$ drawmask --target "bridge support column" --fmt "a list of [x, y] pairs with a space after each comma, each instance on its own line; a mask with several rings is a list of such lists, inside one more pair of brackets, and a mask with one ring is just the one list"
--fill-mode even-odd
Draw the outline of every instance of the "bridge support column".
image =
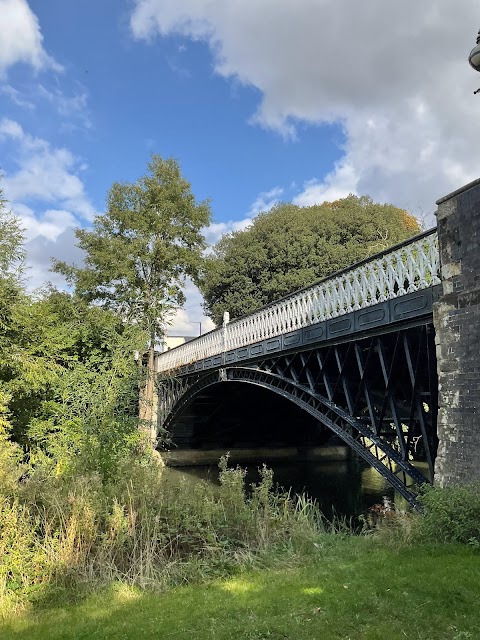
[[435, 467], [435, 485], [442, 486], [480, 481], [480, 179], [437, 201], [437, 220], [443, 290], [443, 294], [434, 307], [434, 322], [436, 334], [437, 365], [439, 385], [438, 437], [439, 444]]

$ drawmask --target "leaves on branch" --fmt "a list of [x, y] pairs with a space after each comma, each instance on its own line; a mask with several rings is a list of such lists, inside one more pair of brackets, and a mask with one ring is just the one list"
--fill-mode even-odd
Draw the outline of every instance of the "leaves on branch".
[[358, 197], [351, 195], [335, 202], [305, 207], [285, 203], [277, 205], [269, 212], [260, 214], [248, 229], [223, 236], [208, 259], [200, 286], [205, 299], [205, 310], [217, 325], [221, 324], [224, 311], [229, 311], [232, 318], [251, 313], [261, 307], [386, 248], [419, 232], [419, 227], [415, 218], [407, 212], [391, 205], [374, 203], [368, 196]]

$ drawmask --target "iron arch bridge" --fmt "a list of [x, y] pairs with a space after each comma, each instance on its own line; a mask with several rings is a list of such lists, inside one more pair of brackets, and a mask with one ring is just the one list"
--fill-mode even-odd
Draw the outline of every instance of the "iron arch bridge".
[[[419, 485], [432, 480], [437, 443], [436, 428], [438, 390], [432, 308], [440, 289], [438, 248], [436, 230], [432, 230], [268, 306], [249, 316], [225, 323], [222, 327], [158, 356], [158, 426], [168, 432], [174, 445], [190, 446], [204, 416], [215, 412], [215, 402], [225, 394], [231, 385], [248, 385], [285, 399], [313, 418], [324, 440], [333, 433], [378, 471], [401, 494], [414, 506]], [[427, 472], [418, 470], [418, 461], [426, 462]]]

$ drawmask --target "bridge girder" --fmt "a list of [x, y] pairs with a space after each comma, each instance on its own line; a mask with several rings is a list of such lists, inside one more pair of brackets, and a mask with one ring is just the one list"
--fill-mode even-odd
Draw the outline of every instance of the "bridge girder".
[[[400, 329], [389, 333], [267, 357], [237, 366], [229, 366], [160, 381], [159, 424], [170, 433], [174, 442], [176, 421], [186, 406], [207, 387], [232, 382], [252, 384], [283, 396], [311, 415], [338, 436], [382, 475], [402, 495], [414, 506], [419, 485], [433, 480], [433, 467], [436, 450], [436, 428], [437, 386], [433, 327], [429, 322], [419, 326]], [[429, 473], [425, 476], [413, 464], [417, 458], [428, 462]]]

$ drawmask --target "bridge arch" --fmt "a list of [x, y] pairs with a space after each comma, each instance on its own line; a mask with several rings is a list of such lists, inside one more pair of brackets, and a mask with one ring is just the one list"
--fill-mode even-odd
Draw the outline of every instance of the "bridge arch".
[[160, 419], [165, 430], [171, 430], [183, 409], [207, 388], [234, 382], [252, 385], [268, 390], [285, 398], [304, 411], [337, 436], [376, 470], [411, 504], [415, 506], [418, 487], [429, 480], [422, 474], [384, 439], [378, 436], [365, 420], [360, 417], [351, 415], [341, 407], [311, 388], [296, 381], [273, 372], [256, 367], [243, 367], [235, 366], [223, 368], [201, 375], [193, 382], [180, 379], [165, 382], [170, 385], [163, 395], [168, 401], [161, 406]]

